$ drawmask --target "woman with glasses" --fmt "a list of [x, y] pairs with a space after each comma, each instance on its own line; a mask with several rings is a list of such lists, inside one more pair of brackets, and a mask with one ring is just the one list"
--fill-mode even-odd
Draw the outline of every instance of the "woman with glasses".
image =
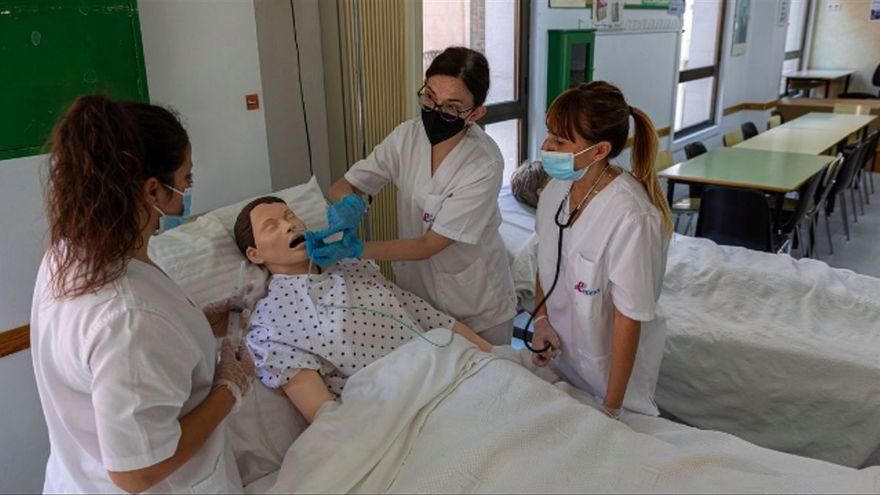
[[329, 244], [310, 253], [322, 258], [323, 263], [335, 261], [343, 257], [361, 257], [393, 262], [397, 284], [471, 327], [492, 344], [509, 344], [512, 333], [512, 320], [515, 315], [515, 296], [507, 253], [498, 230], [501, 222], [497, 199], [502, 184], [503, 158], [496, 144], [475, 122], [486, 114], [485, 101], [490, 82], [488, 62], [482, 54], [466, 48], [451, 47], [435, 58], [426, 72], [424, 84], [418, 92], [422, 115], [398, 126], [367, 158], [356, 163], [330, 190], [330, 198], [336, 202], [331, 208], [331, 228], [334, 222], [353, 224], [341, 226], [352, 232], [366, 207], [361, 195], [376, 195], [386, 184], [393, 183], [397, 189], [398, 240], [387, 241], [335, 243], [339, 249], [331, 250]]

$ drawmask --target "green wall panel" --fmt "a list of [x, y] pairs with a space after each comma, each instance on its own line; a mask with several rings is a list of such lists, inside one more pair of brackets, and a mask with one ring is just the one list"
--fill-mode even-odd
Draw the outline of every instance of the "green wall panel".
[[45, 151], [45, 146], [55, 122], [78, 95], [90, 93], [105, 93], [116, 99], [149, 101], [136, 0], [0, 0], [0, 159], [32, 155]]

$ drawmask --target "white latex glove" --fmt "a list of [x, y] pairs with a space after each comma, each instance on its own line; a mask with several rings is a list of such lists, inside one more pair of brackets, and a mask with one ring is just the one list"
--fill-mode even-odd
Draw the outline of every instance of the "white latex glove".
[[235, 396], [235, 404], [231, 412], [236, 413], [256, 374], [256, 370], [253, 357], [243, 340], [236, 351], [228, 339], [224, 339], [221, 345], [220, 360], [215, 370], [214, 387], [225, 386]]

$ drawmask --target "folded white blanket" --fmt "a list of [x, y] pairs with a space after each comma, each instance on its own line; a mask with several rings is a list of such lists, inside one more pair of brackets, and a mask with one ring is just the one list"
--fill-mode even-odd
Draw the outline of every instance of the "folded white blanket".
[[[450, 347], [438, 350], [418, 338], [352, 376], [343, 393], [341, 407], [321, 415], [288, 451], [272, 492], [437, 492], [702, 492], [870, 492], [880, 490], [880, 468], [860, 471], [765, 450], [724, 434], [697, 431], [686, 427], [663, 428], [669, 422], [658, 418], [628, 418], [635, 428], [658, 434], [656, 438], [609, 419], [513, 362], [480, 352], [458, 336]], [[448, 335], [444, 329], [429, 333], [433, 341], [442, 342]]]

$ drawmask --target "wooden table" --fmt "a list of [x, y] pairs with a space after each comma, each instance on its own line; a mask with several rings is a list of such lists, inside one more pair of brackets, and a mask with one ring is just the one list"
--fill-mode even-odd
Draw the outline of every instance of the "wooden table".
[[872, 115], [862, 115], [831, 113], [814, 112], [802, 116], [781, 125], [784, 127], [798, 129], [810, 129], [836, 131], [843, 135], [847, 136], [851, 134], [865, 129], [879, 117]]
[[827, 113], [809, 113], [742, 142], [734, 146], [739, 148], [809, 154], [821, 154], [836, 147], [839, 143], [843, 142], [852, 134], [859, 131], [866, 131], [867, 127], [879, 117], [875, 116]]
[[822, 154], [833, 149], [849, 135], [833, 131], [817, 129], [803, 129], [778, 126], [749, 139], [737, 144], [734, 148], [814, 155]]
[[660, 172], [660, 176], [666, 178], [670, 185], [668, 189], [668, 198], [672, 204], [672, 195], [674, 183], [692, 183], [738, 187], [782, 194], [796, 190], [817, 173], [834, 160], [835, 156], [779, 152], [760, 150], [734, 148], [719, 148], [668, 168]]
[[788, 93], [791, 81], [795, 80], [806, 81], [812, 81], [824, 84], [825, 88], [825, 98], [829, 98], [830, 82], [845, 77], [845, 83], [844, 92], [848, 92], [849, 85], [851, 76], [855, 71], [851, 69], [834, 70], [814, 69], [808, 70], [802, 70], [788, 73], [783, 75], [786, 79], [786, 93]]
[[858, 105], [866, 107], [870, 109], [870, 113], [874, 115], [880, 115], [880, 99], [850, 99], [830, 98], [826, 99], [818, 98], [802, 98], [782, 97], [777, 106], [783, 118], [786, 122], [811, 112], [833, 112], [835, 105], [841, 104], [852, 105]]

